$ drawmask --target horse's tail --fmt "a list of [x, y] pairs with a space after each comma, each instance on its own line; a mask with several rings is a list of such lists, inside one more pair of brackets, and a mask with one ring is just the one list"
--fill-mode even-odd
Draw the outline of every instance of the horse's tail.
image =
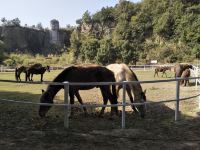
[[18, 82], [18, 68], [15, 68], [15, 78]]
[[112, 92], [115, 104], [117, 104], [117, 98], [116, 85], [112, 85]]

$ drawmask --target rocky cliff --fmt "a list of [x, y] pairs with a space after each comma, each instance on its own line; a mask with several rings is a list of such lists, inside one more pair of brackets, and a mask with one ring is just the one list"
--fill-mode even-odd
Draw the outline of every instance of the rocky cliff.
[[[52, 44], [50, 42], [50, 30], [41, 30], [24, 27], [4, 26], [0, 26], [0, 40], [1, 40], [5, 43], [8, 52], [15, 52], [17, 51], [26, 52], [24, 51], [35, 54], [36, 53], [43, 53], [48, 51], [48, 49], [50, 49]], [[59, 31], [59, 38], [60, 40], [58, 44], [59, 44], [59, 47], [68, 46], [68, 45], [64, 44], [69, 42], [70, 36], [69, 32], [65, 31], [66, 30], [63, 30]]]

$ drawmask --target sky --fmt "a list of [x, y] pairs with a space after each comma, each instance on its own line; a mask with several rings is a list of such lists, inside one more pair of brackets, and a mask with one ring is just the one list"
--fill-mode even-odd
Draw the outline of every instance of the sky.
[[[50, 27], [50, 22], [53, 18], [54, 19], [58, 20], [60, 24], [60, 27], [65, 27], [69, 24], [74, 26], [75, 24], [76, 26], [76, 20], [82, 18], [83, 13], [88, 10], [91, 14], [93, 14], [98, 11], [103, 7], [111, 6], [115, 6], [118, 2], [118, 0], [0, 0], [1, 7], [0, 10], [0, 19], [4, 17], [8, 20], [11, 20], [18, 17], [21, 22], [21, 24], [23, 27], [26, 23], [28, 26], [37, 25], [38, 23], [42, 23], [43, 27]], [[131, 1], [137, 3], [135, 2], [140, 2], [142, 0], [129, 0]]]

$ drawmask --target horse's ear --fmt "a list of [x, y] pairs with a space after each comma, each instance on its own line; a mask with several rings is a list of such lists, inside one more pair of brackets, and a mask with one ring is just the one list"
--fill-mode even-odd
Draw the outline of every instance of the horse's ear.
[[44, 91], [46, 90], [42, 89], [42, 93], [46, 92]]

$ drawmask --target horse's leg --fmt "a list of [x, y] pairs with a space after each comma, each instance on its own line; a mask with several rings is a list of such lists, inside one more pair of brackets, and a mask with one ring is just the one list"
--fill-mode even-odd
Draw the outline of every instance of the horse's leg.
[[[69, 91], [70, 100], [70, 104], [72, 104], [73, 106], [74, 102], [74, 92], [73, 91]], [[71, 108], [70, 117], [72, 117], [74, 113], [73, 110], [74, 107]]]
[[31, 81], [33, 81], [33, 72], [31, 75]]
[[43, 82], [43, 74], [41, 74], [41, 82]]
[[[108, 99], [109, 100], [111, 104], [116, 104], [117, 104], [117, 100], [116, 103], [115, 102], [114, 96], [112, 94], [109, 86], [104, 86], [103, 85], [102, 90], [104, 94], [104, 103], [108, 104], [107, 103]], [[117, 116], [118, 112], [117, 106], [115, 107], [111, 107], [111, 114], [112, 116], [114, 111], [115, 112]], [[105, 107], [104, 108], [105, 110]]]
[[18, 72], [17, 77], [19, 80], [20, 81], [21, 81], [20, 74], [22, 73], [19, 73]]
[[117, 96], [118, 98], [119, 96], [119, 92], [122, 87], [122, 85], [118, 85], [120, 86], [117, 86], [116, 92]]
[[[76, 90], [75, 95], [77, 98], [80, 104], [83, 105], [83, 102], [81, 97], [78, 91], [77, 92]], [[87, 110], [86, 107], [83, 107], [83, 109], [86, 117], [87, 114]]]
[[[100, 87], [101, 92], [102, 94], [103, 100], [103, 104], [106, 105], [107, 105], [108, 99], [103, 88], [104, 87]], [[101, 116], [103, 115], [105, 110], [105, 106], [103, 106], [100, 112], [99, 117], [103, 117]]]
[[[126, 90], [132, 104], [134, 102], [131, 92], [131, 88], [128, 86], [127, 85]], [[135, 106], [133, 105], [131, 105], [132, 108], [134, 112], [138, 114], [138, 112]]]
[[156, 72], [156, 71], [155, 69], [154, 76], [155, 78]]

